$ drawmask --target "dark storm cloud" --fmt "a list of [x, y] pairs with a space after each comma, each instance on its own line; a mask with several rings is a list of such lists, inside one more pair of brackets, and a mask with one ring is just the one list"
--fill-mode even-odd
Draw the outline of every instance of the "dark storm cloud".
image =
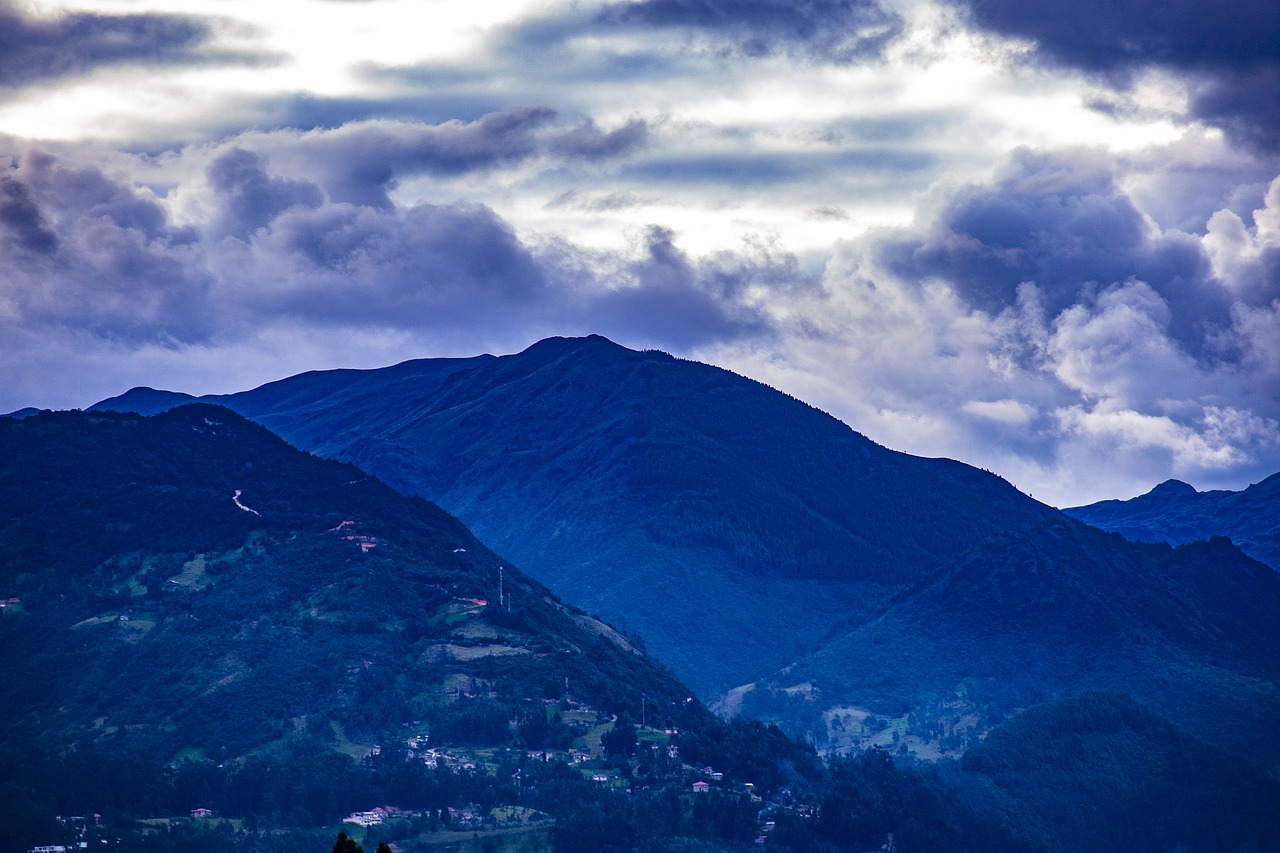
[[[1207, 76], [1194, 88], [1191, 103], [1193, 113], [1205, 121], [1222, 128], [1231, 139], [1262, 154], [1275, 154], [1280, 148], [1280, 60], [1245, 70]], [[1274, 48], [1280, 53], [1280, 41]]]
[[23, 158], [22, 175], [39, 193], [45, 205], [61, 219], [65, 211], [74, 211], [77, 219], [105, 219], [118, 228], [137, 230], [148, 238], [193, 239], [193, 235], [185, 231], [176, 232], [169, 228], [165, 212], [155, 200], [143, 197], [109, 178], [95, 167], [70, 165], [49, 154], [32, 151]]
[[287, 209], [297, 206], [315, 208], [321, 205], [323, 198], [319, 188], [309, 182], [292, 180], [269, 176], [264, 170], [258, 155], [240, 148], [232, 148], [219, 156], [208, 167], [207, 174], [211, 187], [218, 193], [223, 204], [223, 215], [212, 225], [215, 233], [228, 234], [243, 239], [258, 229], [265, 226]]
[[204, 301], [210, 282], [200, 263], [194, 230], [171, 227], [163, 210], [147, 195], [115, 182], [94, 167], [66, 164], [48, 153], [30, 152], [19, 159], [20, 167], [3, 179], [0, 215], [12, 239], [0, 245], [0, 265], [5, 271], [3, 284], [8, 307], [32, 327], [82, 330], [115, 343], [169, 343], [206, 339], [213, 325]]
[[58, 246], [57, 237], [49, 230], [39, 207], [35, 202], [27, 186], [14, 177], [0, 177], [0, 226], [3, 230], [6, 244], [19, 251], [46, 255], [52, 253]]
[[473, 328], [487, 333], [499, 328], [575, 331], [603, 330], [675, 346], [692, 346], [766, 332], [769, 322], [744, 298], [749, 285], [763, 285], [781, 290], [813, 283], [799, 272], [796, 258], [764, 248], [694, 262], [677, 247], [674, 232], [654, 226], [646, 231], [637, 258], [585, 253], [562, 243], [536, 250], [522, 242], [509, 225], [486, 206], [473, 205], [421, 205], [399, 212], [332, 204], [318, 210], [295, 210], [281, 216], [269, 231], [256, 234], [248, 256], [264, 278], [288, 278], [292, 286], [266, 288], [247, 297], [256, 315], [295, 317], [309, 322], [339, 325], [365, 324], [411, 332]]
[[[611, 129], [602, 129], [588, 118], [570, 127], [558, 122], [558, 112], [545, 106], [513, 107], [470, 122], [448, 121], [435, 125], [390, 121], [374, 121], [348, 124], [334, 130], [315, 130], [300, 134], [287, 131], [247, 134], [233, 141], [246, 152], [219, 156], [233, 158], [213, 165], [216, 187], [224, 192], [237, 182], [246, 182], [244, 204], [265, 209], [281, 204], [312, 203], [315, 194], [300, 183], [264, 182], [256, 156], [277, 156], [318, 184], [330, 200], [385, 209], [392, 208], [390, 194], [402, 179], [419, 176], [454, 178], [472, 173], [517, 166], [535, 157], [547, 156], [569, 161], [598, 161], [625, 157], [644, 146], [648, 139], [648, 124], [637, 118]], [[262, 225], [243, 208], [239, 217], [248, 228]], [[233, 228], [228, 233], [244, 233]]]
[[1276, 60], [1280, 37], [1280, 6], [1270, 0], [1133, 0], [1081, 0], [1071, 4], [1014, 0], [953, 0], [970, 11], [978, 26], [1002, 34], [1034, 40], [1042, 51], [1063, 64], [1102, 73], [1125, 73], [1151, 65], [1190, 70], [1205, 68], [1243, 70]]
[[547, 287], [547, 274], [505, 221], [484, 205], [419, 205], [400, 213], [338, 204], [314, 210], [295, 210], [280, 217], [269, 232], [258, 235], [248, 258], [266, 278], [277, 268], [294, 283], [291, 287], [264, 288], [247, 298], [257, 314], [295, 317], [328, 324], [369, 324], [390, 328], [415, 329], [450, 324], [482, 324], [487, 315], [532, 310]]
[[902, 32], [903, 22], [898, 15], [869, 0], [703, 0], [636, 0], [608, 5], [599, 13], [598, 22], [607, 27], [642, 27], [687, 30], [704, 33], [729, 46], [732, 51], [747, 56], [766, 56], [779, 52], [815, 60], [841, 63], [878, 56], [885, 46]]
[[999, 34], [1034, 40], [1043, 60], [1098, 75], [1120, 86], [1128, 83], [1136, 72], [1155, 67], [1181, 74], [1193, 83], [1192, 114], [1224, 128], [1236, 141], [1261, 150], [1280, 148], [1280, 41], [1280, 5], [1271, 0], [1127, 0], [1083, 0], [1075, 3], [1029, 2], [1022, 0], [951, 0], [954, 4], [967, 10], [976, 26]]
[[585, 327], [614, 329], [619, 334], [680, 349], [685, 349], [771, 334], [772, 326], [767, 317], [744, 298], [748, 287], [761, 284], [776, 292], [813, 285], [812, 279], [800, 272], [795, 257], [768, 246], [757, 246], [744, 253], [725, 253], [709, 259], [692, 260], [677, 244], [677, 235], [671, 229], [651, 225], [642, 236], [639, 258], [624, 265], [608, 278], [625, 281], [625, 285], [587, 291], [579, 314]]
[[369, 206], [327, 197], [316, 185], [274, 174], [269, 158], [230, 144], [206, 164], [203, 183], [183, 196], [178, 206], [199, 218], [191, 225], [176, 226], [167, 208], [152, 194], [71, 159], [73, 154], [25, 153], [0, 183], [0, 285], [9, 318], [32, 334], [88, 335], [113, 347], [222, 347], [269, 329], [308, 328], [381, 331], [414, 336], [605, 331], [665, 345], [691, 345], [762, 333], [770, 324], [748, 295], [755, 286], [779, 291], [814, 283], [799, 271], [796, 259], [766, 244], [695, 261], [684, 255], [671, 231], [652, 227], [632, 253], [589, 252], [561, 243], [530, 246], [494, 210], [479, 204]]
[[878, 264], [905, 280], [919, 281], [934, 277], [949, 281], [969, 304], [994, 314], [1016, 302], [1020, 283], [1034, 281], [1051, 316], [1084, 298], [1090, 290], [1134, 280], [1146, 282], [1170, 305], [1172, 334], [1189, 350], [1197, 352], [1209, 332], [1229, 324], [1230, 299], [1216, 280], [1199, 240], [1187, 234], [1154, 230], [1105, 167], [1091, 163], [1087, 155], [1051, 155], [1016, 151], [994, 182], [957, 191], [923, 235], [886, 239], [875, 248]]
[[603, 131], [592, 121], [588, 120], [576, 127], [556, 134], [549, 141], [549, 151], [559, 155], [589, 159], [603, 159], [624, 156], [644, 145], [648, 135], [648, 124], [640, 119], [631, 119], [619, 128], [607, 132]]
[[633, 120], [612, 131], [603, 131], [589, 121], [569, 129], [553, 127], [557, 112], [547, 107], [516, 107], [469, 122], [452, 121], [437, 125], [378, 122], [347, 126], [332, 132], [317, 132], [301, 140], [296, 147], [300, 154], [312, 159], [332, 200], [383, 208], [392, 206], [388, 193], [401, 177], [419, 175], [450, 177], [514, 164], [545, 152], [582, 159], [598, 159], [623, 156], [644, 143], [648, 131], [643, 121]]
[[248, 55], [209, 55], [204, 50], [213, 33], [207, 22], [195, 17], [156, 14], [108, 15], [80, 12], [45, 18], [25, 14], [12, 0], [0, 0], [0, 92], [40, 82], [85, 74], [99, 67], [128, 64], [165, 65], [213, 61], [251, 61]]

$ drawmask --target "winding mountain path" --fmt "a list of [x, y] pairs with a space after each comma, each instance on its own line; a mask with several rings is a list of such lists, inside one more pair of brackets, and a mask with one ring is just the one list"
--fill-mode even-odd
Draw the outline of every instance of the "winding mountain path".
[[245, 511], [261, 517], [260, 513], [253, 509], [244, 505], [240, 500], [242, 490], [237, 489], [233, 496], [233, 501], [238, 508]]

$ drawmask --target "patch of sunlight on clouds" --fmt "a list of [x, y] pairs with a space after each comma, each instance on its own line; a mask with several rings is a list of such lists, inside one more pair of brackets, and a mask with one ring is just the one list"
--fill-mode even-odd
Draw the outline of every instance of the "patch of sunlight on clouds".
[[480, 4], [449, 0], [371, 0], [367, 2], [322, 2], [318, 0], [160, 0], [124, 4], [116, 0], [36, 0], [31, 5], [38, 14], [53, 16], [69, 12], [190, 15], [210, 18], [213, 34], [207, 50], [266, 53], [279, 59], [262, 64], [193, 66], [177, 69], [114, 69], [36, 89], [25, 98], [0, 108], [0, 124], [9, 133], [44, 139], [123, 138], [140, 128], [187, 120], [196, 127], [208, 122], [200, 119], [225, 96], [262, 97], [302, 92], [322, 97], [376, 94], [361, 69], [370, 61], [391, 65], [455, 60], [477, 49], [487, 29], [543, 4], [522, 0], [488, 0]]

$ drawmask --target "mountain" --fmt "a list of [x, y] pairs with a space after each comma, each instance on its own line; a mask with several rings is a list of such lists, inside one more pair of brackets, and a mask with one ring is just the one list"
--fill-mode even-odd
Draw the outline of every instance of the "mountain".
[[[1100, 853], [1130, 853], [1134, 851], [1213, 850], [1273, 850], [1280, 835], [1280, 781], [1195, 738], [1126, 697], [1105, 693], [1091, 693], [1035, 707], [993, 730], [985, 741], [967, 752], [963, 760], [966, 789], [994, 795], [986, 811], [997, 811], [1029, 849], [1064, 850], [1088, 849]], [[1054, 835], [1068, 843], [1055, 846]]]
[[[1058, 517], [1001, 479], [958, 462], [909, 456], [877, 445], [834, 418], [769, 387], [721, 369], [652, 351], [635, 352], [594, 336], [543, 341], [514, 356], [415, 360], [381, 370], [308, 372], [243, 393], [214, 398], [311, 452], [355, 463], [402, 491], [436, 501], [561, 596], [643, 638], [647, 647], [706, 697], [776, 670], [817, 647], [835, 626], [878, 613], [893, 596], [927, 578], [989, 535]], [[171, 403], [150, 390], [135, 390], [93, 408], [146, 411]]]
[[[154, 415], [49, 411], [0, 425], [0, 853], [49, 846], [204, 853], [235, 848], [281, 853], [330, 847], [341, 816], [382, 805], [359, 831], [367, 848], [397, 840], [403, 849], [545, 849], [548, 840], [560, 851], [741, 850], [766, 827], [761, 810], [797, 827], [810, 822], [826, 784], [814, 751], [757, 722], [723, 721], [710, 714], [670, 673], [605, 624], [569, 606], [482, 545], [458, 520], [421, 498], [404, 496], [349, 464], [312, 457], [225, 408], [197, 403]], [[858, 820], [864, 837], [837, 838], [823, 849], [857, 853], [861, 838], [929, 839], [916, 849], [1019, 851], [995, 817], [977, 811], [935, 779], [875, 759], [881, 772], [858, 786], [860, 793], [890, 805]], [[563, 752], [568, 745], [592, 754], [581, 768]]]
[[[985, 726], [1027, 706], [1098, 689], [1127, 694], [1202, 739], [1274, 763], [1280, 758], [1280, 574], [1246, 556], [1224, 538], [1179, 546], [1132, 543], [1064, 517], [1032, 529], [993, 536], [929, 580], [899, 597], [878, 617], [850, 626], [823, 647], [737, 698], [755, 716], [803, 719], [804, 693], [817, 693], [820, 701], [810, 703], [811, 732], [820, 745], [841, 746], [883, 743], [885, 731], [899, 731], [912, 749], [927, 750], [932, 739], [954, 751], [976, 743]], [[867, 725], [868, 709], [880, 720]]]
[[308, 733], [337, 748], [376, 742], [386, 731], [411, 722], [470, 741], [506, 741], [508, 720], [566, 696], [611, 713], [645, 704], [648, 720], [694, 726], [712, 719], [673, 676], [604, 624], [558, 601], [548, 590], [493, 554], [457, 520], [425, 500], [403, 496], [352, 466], [312, 457], [226, 409], [197, 403], [150, 418], [116, 414], [50, 413], [0, 423], [0, 596], [8, 603], [0, 615], [0, 749], [87, 749], [126, 742], [165, 763], [180, 757], [237, 758]]
[[[1127, 693], [1207, 741], [1279, 759], [1280, 599], [1276, 575], [1223, 541], [1177, 547], [1135, 544], [1086, 526], [1021, 494], [998, 477], [950, 460], [920, 458], [882, 448], [823, 412], [728, 371], [654, 352], [634, 352], [596, 337], [545, 340], [514, 356], [414, 361], [379, 370], [306, 373], [220, 400], [310, 451], [355, 462], [401, 490], [435, 499], [566, 599], [645, 639], [645, 645], [724, 712], [772, 720], [830, 750], [874, 744], [927, 756], [955, 754], [1021, 708], [1095, 689]], [[102, 405], [115, 409], [156, 399], [131, 393]]]
[[1167, 480], [1145, 494], [1127, 501], [1111, 500], [1063, 510], [1069, 515], [1096, 527], [1119, 533], [1132, 541], [1150, 542], [1187, 543], [1215, 536], [1226, 536], [1252, 557], [1280, 571], [1280, 472], [1241, 491], [1219, 490], [1200, 492], [1188, 484], [1175, 480]]

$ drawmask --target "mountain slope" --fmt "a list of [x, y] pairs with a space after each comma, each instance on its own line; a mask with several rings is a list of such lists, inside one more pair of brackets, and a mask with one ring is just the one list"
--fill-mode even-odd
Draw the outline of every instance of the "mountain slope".
[[[583, 339], [548, 339], [515, 356], [415, 361], [380, 370], [312, 372], [218, 399], [306, 450], [356, 463], [404, 492], [426, 496], [454, 512], [482, 537], [569, 600], [643, 635], [648, 647], [702, 693], [710, 696], [776, 669], [817, 646], [831, 628], [853, 617], [873, 615], [892, 597], [993, 533], [1033, 524], [1058, 515], [992, 475], [950, 460], [922, 459], [882, 448], [828, 415], [767, 387], [720, 369], [654, 352], [633, 352], [596, 336]], [[97, 407], [125, 409], [150, 402], [132, 392]]]
[[[351, 466], [311, 457], [226, 409], [197, 403], [153, 417], [67, 412], [0, 421], [0, 597], [9, 602], [0, 615], [0, 748], [64, 750], [123, 743], [161, 762], [180, 755], [237, 756], [304, 733], [331, 743], [335, 736], [371, 744], [387, 730], [418, 719], [434, 733], [505, 742], [508, 723], [530, 700], [542, 716], [542, 699], [565, 694], [604, 709], [632, 708], [646, 697], [648, 717], [692, 724], [709, 719], [673, 677], [600, 622], [559, 603], [546, 588], [501, 561], [455, 519], [422, 499], [405, 497]], [[474, 728], [486, 713], [488, 730]]]
[[1199, 492], [1189, 485], [1176, 480], [1166, 481], [1144, 495], [1126, 501], [1112, 500], [1063, 510], [1069, 515], [1099, 528], [1119, 533], [1134, 541], [1179, 544], [1223, 535], [1233, 540], [1244, 552], [1280, 571], [1280, 473], [1237, 492], [1220, 490]]
[[1280, 574], [1242, 554], [1225, 538], [1181, 546], [1136, 544], [1065, 518], [1036, 529], [992, 537], [934, 579], [901, 596], [879, 617], [855, 626], [775, 678], [776, 687], [808, 682], [823, 691], [826, 704], [857, 703], [889, 716], [933, 706], [935, 718], [946, 719], [948, 703], [961, 715], [974, 713], [990, 723], [1019, 708], [1092, 690], [1126, 693], [1205, 740], [1274, 762], [1280, 759]]
[[[1133, 701], [1115, 694], [1093, 693], [1033, 708], [992, 731], [986, 740], [966, 753], [962, 764], [969, 774], [989, 779], [1006, 800], [1002, 808], [1006, 824], [1020, 829], [1015, 833], [1028, 841], [1045, 836], [1046, 826], [1068, 843], [1056, 849], [1079, 850], [1084, 838], [1090, 851], [1122, 853], [1181, 850], [1272, 850], [1280, 833], [1280, 781], [1192, 737]], [[971, 778], [968, 787], [982, 790]]]

